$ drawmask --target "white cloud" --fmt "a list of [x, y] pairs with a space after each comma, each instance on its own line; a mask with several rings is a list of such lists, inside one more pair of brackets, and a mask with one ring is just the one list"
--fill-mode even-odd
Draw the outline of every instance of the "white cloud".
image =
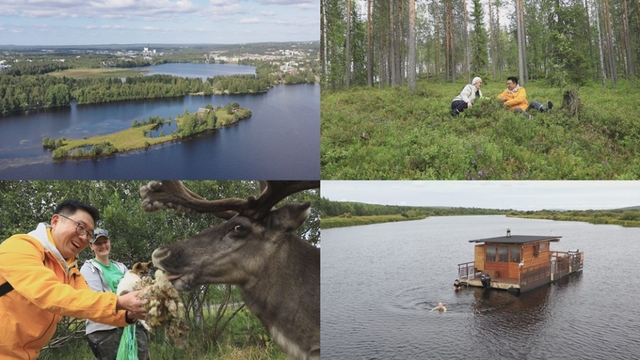
[[241, 18], [240, 23], [259, 23], [262, 21], [259, 18], [255, 17], [253, 18], [248, 18], [242, 19]]

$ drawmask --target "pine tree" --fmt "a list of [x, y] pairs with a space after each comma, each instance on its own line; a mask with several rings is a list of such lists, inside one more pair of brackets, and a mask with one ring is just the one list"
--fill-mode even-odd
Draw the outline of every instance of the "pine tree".
[[488, 54], [487, 50], [488, 36], [484, 21], [484, 12], [480, 0], [473, 0], [473, 11], [471, 15], [474, 27], [470, 40], [472, 56], [471, 57], [471, 70], [473, 74], [480, 76], [484, 75], [486, 73], [486, 69], [488, 62]]

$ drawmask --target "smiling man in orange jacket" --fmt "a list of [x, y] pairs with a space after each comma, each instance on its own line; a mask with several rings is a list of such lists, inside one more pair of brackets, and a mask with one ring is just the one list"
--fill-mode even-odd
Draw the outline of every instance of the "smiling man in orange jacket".
[[553, 105], [552, 101], [547, 101], [548, 108], [544, 106], [540, 103], [534, 100], [529, 104], [527, 100], [527, 95], [525, 89], [518, 85], [518, 78], [514, 76], [507, 78], [507, 88], [498, 97], [508, 106], [510, 111], [519, 112], [530, 118], [532, 116], [527, 111], [532, 107], [542, 112], [552, 109]]
[[88, 246], [99, 214], [95, 207], [69, 199], [57, 206], [51, 219], [51, 224], [40, 223], [35, 230], [27, 234], [14, 235], [0, 244], [0, 323], [2, 327], [0, 334], [0, 359], [37, 359], [41, 350], [54, 335], [58, 321], [64, 316], [90, 319], [94, 321], [117, 326], [125, 326], [146, 317], [146, 312], [143, 307], [144, 301], [137, 298], [140, 291], [132, 292], [119, 297], [113, 293], [93, 292], [78, 269], [77, 255]]

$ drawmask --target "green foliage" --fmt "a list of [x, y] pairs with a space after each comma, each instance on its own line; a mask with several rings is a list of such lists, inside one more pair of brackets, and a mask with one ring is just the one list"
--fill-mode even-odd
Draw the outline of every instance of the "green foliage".
[[486, 28], [484, 22], [484, 12], [480, 0], [473, 0], [473, 10], [471, 14], [471, 17], [474, 24], [474, 29], [471, 33], [470, 40], [472, 56], [470, 62], [472, 74], [485, 77], [488, 60], [487, 43], [488, 45], [489, 40]]
[[344, 219], [349, 219], [355, 217], [367, 217], [376, 216], [380, 217], [391, 216], [397, 216], [407, 218], [423, 218], [426, 216], [442, 216], [465, 215], [486, 215], [505, 214], [507, 210], [493, 210], [470, 208], [439, 208], [411, 206], [383, 205], [369, 204], [354, 202], [348, 202], [332, 201], [322, 197], [320, 201], [322, 212], [322, 219], [336, 217]]
[[579, 90], [582, 106], [579, 117], [570, 117], [560, 108], [562, 93], [560, 89], [544, 87], [543, 82], [531, 82], [525, 86], [529, 101], [536, 99], [541, 102], [551, 100], [557, 105], [552, 111], [544, 113], [534, 112], [532, 119], [507, 111], [494, 97], [504, 90], [502, 83], [489, 84], [482, 87], [485, 97], [453, 119], [449, 117], [451, 99], [459, 92], [461, 84], [442, 84], [419, 81], [415, 95], [403, 88], [378, 89], [366, 88], [352, 88], [347, 91], [331, 92], [324, 91], [321, 95], [321, 163], [323, 179], [438, 179], [442, 180], [455, 179], [640, 179], [640, 115], [634, 106], [637, 90], [626, 89], [604, 90], [598, 87], [583, 87]]
[[513, 217], [527, 218], [546, 219], [561, 221], [580, 221], [595, 224], [615, 224], [628, 227], [640, 227], [640, 210], [636, 209], [630, 210], [611, 210], [559, 211], [546, 210], [536, 211], [513, 211], [509, 212], [508, 216]]

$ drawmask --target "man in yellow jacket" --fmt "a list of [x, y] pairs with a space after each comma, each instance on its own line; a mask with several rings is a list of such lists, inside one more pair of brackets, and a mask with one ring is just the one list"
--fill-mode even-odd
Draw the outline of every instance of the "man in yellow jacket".
[[16, 234], [0, 244], [0, 345], [0, 359], [26, 359], [35, 360], [42, 349], [52, 337], [55, 332], [58, 321], [64, 316], [90, 319], [94, 321], [117, 326], [125, 326], [146, 317], [146, 312], [143, 307], [144, 301], [137, 298], [140, 291], [132, 292], [119, 297], [113, 293], [94, 292], [88, 285], [78, 269], [77, 255], [88, 246], [99, 214], [95, 207], [68, 199], [57, 206], [51, 219], [51, 224], [40, 223], [35, 230], [27, 234]]
[[526, 90], [518, 85], [518, 78], [514, 76], [507, 78], [507, 89], [502, 92], [498, 97], [509, 107], [509, 110], [521, 113], [530, 118], [532, 116], [527, 112], [530, 108], [534, 108], [542, 112], [552, 109], [553, 105], [552, 101], [547, 101], [548, 108], [544, 106], [540, 103], [534, 100], [529, 104], [527, 100]]

